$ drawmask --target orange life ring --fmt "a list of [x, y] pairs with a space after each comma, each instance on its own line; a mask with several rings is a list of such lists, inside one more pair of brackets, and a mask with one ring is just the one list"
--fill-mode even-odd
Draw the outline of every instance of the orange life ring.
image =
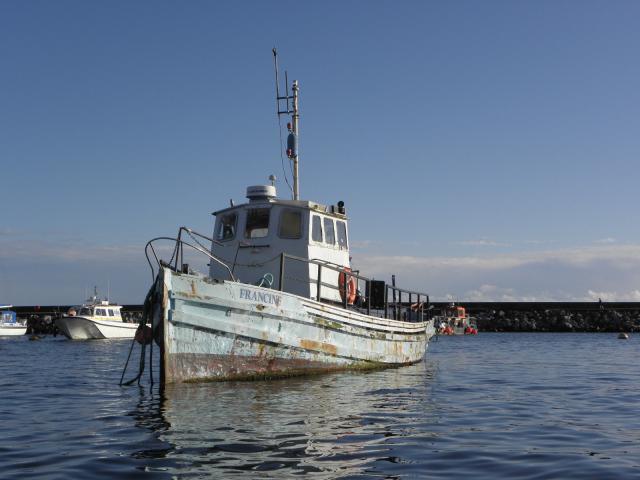
[[356, 296], [356, 282], [354, 277], [347, 274], [352, 270], [348, 267], [344, 267], [342, 272], [340, 272], [339, 277], [339, 290], [342, 301], [344, 302], [345, 298], [345, 282], [348, 286], [347, 303], [351, 305], [355, 302]]

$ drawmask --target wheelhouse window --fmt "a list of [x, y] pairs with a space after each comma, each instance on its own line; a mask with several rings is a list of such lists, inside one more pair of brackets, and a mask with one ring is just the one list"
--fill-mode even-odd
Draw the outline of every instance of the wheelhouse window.
[[279, 230], [278, 234], [280, 238], [291, 239], [297, 239], [302, 237], [302, 213], [298, 210], [294, 210], [284, 209], [280, 215]]
[[114, 316], [114, 313], [112, 309], [108, 309], [108, 315], [112, 317]]
[[218, 241], [225, 241], [233, 239], [236, 235], [237, 217], [237, 213], [229, 213], [221, 216], [219, 222], [216, 237]]
[[317, 215], [312, 215], [312, 240], [318, 242], [322, 242], [323, 240], [322, 222], [321, 218]]
[[324, 221], [325, 239], [325, 243], [332, 245], [336, 244], [335, 243], [335, 235], [334, 224], [333, 219], [329, 218], [325, 218]]
[[266, 237], [268, 233], [270, 210], [269, 208], [256, 208], [247, 210], [247, 217], [245, 231], [245, 238], [261, 238]]
[[84, 307], [80, 309], [79, 314], [79, 315], [86, 316], [93, 316], [93, 312], [91, 308], [88, 308]]
[[347, 236], [346, 226], [345, 222], [341, 221], [336, 221], [337, 228], [337, 232], [338, 244], [341, 249], [348, 249]]

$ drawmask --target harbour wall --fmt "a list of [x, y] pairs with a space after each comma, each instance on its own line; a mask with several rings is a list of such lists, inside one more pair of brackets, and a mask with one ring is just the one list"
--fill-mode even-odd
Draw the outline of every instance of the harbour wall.
[[[461, 302], [457, 305], [464, 306], [476, 322], [480, 332], [640, 332], [640, 302], [485, 302]], [[19, 318], [27, 319], [29, 327], [28, 333], [45, 334], [57, 334], [54, 323], [55, 318], [68, 310], [69, 306], [22, 306], [14, 308]], [[142, 305], [124, 305], [121, 313], [126, 322], [138, 323], [142, 317]], [[437, 315], [449, 303], [443, 302], [434, 302], [432, 312]]]
[[[469, 302], [457, 304], [465, 307], [468, 314], [474, 318], [480, 332], [635, 332], [640, 332], [640, 302], [515, 302]], [[442, 309], [448, 303], [434, 303], [434, 310]]]

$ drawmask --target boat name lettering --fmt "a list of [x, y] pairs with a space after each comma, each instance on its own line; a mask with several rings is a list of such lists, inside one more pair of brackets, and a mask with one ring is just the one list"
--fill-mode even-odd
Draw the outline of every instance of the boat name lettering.
[[265, 292], [254, 291], [249, 289], [241, 288], [240, 291], [240, 298], [255, 301], [259, 301], [268, 304], [272, 304], [276, 306], [279, 306], [281, 302], [281, 296]]

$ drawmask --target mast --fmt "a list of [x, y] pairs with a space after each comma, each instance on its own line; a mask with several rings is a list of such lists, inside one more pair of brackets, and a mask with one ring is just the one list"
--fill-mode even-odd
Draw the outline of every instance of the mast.
[[298, 126], [299, 122], [298, 101], [298, 96], [299, 88], [298, 81], [294, 80], [292, 85], [293, 95], [293, 112], [292, 119], [293, 123], [292, 128], [292, 133], [289, 134], [295, 138], [295, 149], [291, 150], [287, 150], [288, 155], [293, 155], [288, 158], [292, 158], [293, 162], [293, 192], [294, 200], [299, 200], [299, 157], [297, 148]]
[[274, 47], [273, 49], [276, 83], [276, 111], [279, 119], [281, 115], [291, 115], [291, 121], [287, 125], [289, 132], [286, 151], [288, 157], [293, 163], [293, 200], [299, 200], [299, 159], [298, 148], [299, 116], [298, 102], [299, 94], [299, 83], [295, 79], [292, 84], [292, 95], [289, 95], [287, 73], [285, 70], [285, 95], [281, 97], [279, 89], [277, 51]]

